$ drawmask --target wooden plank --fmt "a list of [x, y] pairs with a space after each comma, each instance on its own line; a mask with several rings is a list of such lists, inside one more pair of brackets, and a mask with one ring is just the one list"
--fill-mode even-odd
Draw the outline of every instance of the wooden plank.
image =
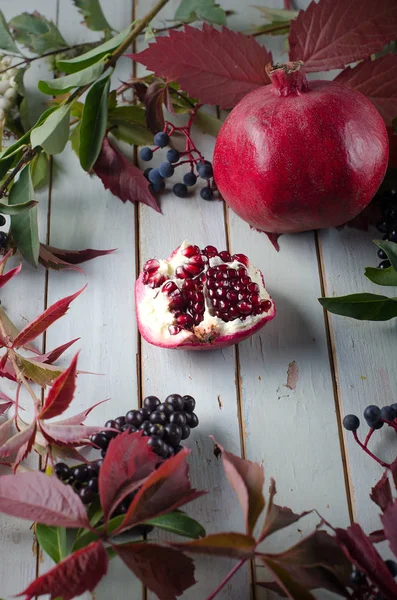
[[[240, 383], [245, 451], [247, 458], [264, 464], [267, 482], [271, 476], [276, 479], [278, 492], [277, 501], [297, 512], [316, 507], [332, 523], [343, 526], [349, 522], [349, 515], [327, 343], [323, 317], [317, 306], [320, 285], [314, 236], [310, 233], [297, 236], [283, 236], [280, 241], [281, 251], [277, 253], [264, 234], [254, 231], [231, 211], [228, 211], [230, 226], [230, 243], [232, 252], [243, 252], [264, 272], [265, 280], [278, 310], [277, 317], [258, 334], [239, 345]], [[318, 519], [312, 516], [278, 534], [266, 546], [274, 552], [284, 549], [312, 530]], [[283, 38], [263, 36], [256, 39], [271, 50], [275, 61], [287, 60]], [[240, 30], [260, 23], [259, 13], [252, 8], [244, 12], [245, 27], [240, 26], [240, 14], [233, 17]], [[257, 589], [256, 598], [276, 598], [274, 594]], [[239, 3], [227, 1], [222, 6], [241, 11]], [[266, 576], [263, 568], [257, 568], [256, 580], [264, 580]], [[282, 9], [283, 4], [280, 0], [271, 4]], [[264, 6], [269, 4], [264, 0], [255, 4]]]
[[[135, 248], [134, 207], [129, 203], [125, 205], [104, 188], [99, 179], [84, 172], [69, 145], [55, 161], [51, 216], [51, 244], [63, 248], [81, 249], [85, 248], [118, 249], [113, 255], [96, 259], [83, 265], [86, 276], [71, 272], [51, 272], [49, 277], [48, 296], [49, 304], [89, 283], [87, 289], [71, 308], [70, 315], [52, 327], [47, 336], [47, 348], [54, 347], [76, 337], [82, 337], [74, 349], [67, 353], [67, 362], [78, 348], [82, 348], [80, 368], [102, 374], [81, 376], [72, 410], [77, 412], [104, 398], [112, 399], [92, 412], [87, 423], [102, 423], [138, 406], [138, 388], [136, 368], [137, 338], [133, 291], [135, 276]], [[108, 575], [99, 585], [95, 593], [96, 600], [112, 597], [141, 597], [142, 585], [118, 559], [110, 563]], [[61, 31], [71, 45], [99, 38], [101, 34], [89, 30], [81, 23], [82, 17], [71, 3], [59, 2], [59, 21]], [[111, 3], [101, 3], [109, 23], [119, 31], [132, 20], [132, 1], [118, 0]], [[132, 73], [131, 60], [121, 59], [114, 74], [112, 87], [116, 88], [121, 80], [127, 79]], [[46, 571], [52, 562], [46, 559], [39, 572]], [[91, 598], [91, 594], [83, 594], [83, 598]]]
[[[0, 514], [0, 545], [1, 597], [8, 600], [26, 588], [36, 575], [37, 550], [34, 545], [34, 537], [29, 522]], [[23, 261], [23, 272], [1, 291], [1, 304], [17, 326], [23, 327], [27, 321], [35, 317], [43, 311], [45, 295], [45, 271], [41, 267], [37, 270]], [[25, 86], [29, 100], [30, 116], [33, 121], [41, 111], [44, 96], [37, 91], [37, 79], [50, 77], [47, 63], [43, 60], [33, 61], [24, 78]], [[36, 194], [36, 198], [39, 202], [39, 234], [41, 240], [45, 240], [47, 233], [48, 189]], [[2, 3], [1, 9], [7, 21], [21, 13], [32, 9], [30, 0], [20, 0], [16, 3]], [[56, 6], [52, 0], [38, 0], [35, 4], [35, 9], [49, 18], [55, 20], [56, 14]], [[0, 389], [15, 398], [16, 385], [2, 378]], [[28, 410], [32, 409], [30, 397], [21, 391], [21, 404]], [[37, 456], [32, 456], [26, 463], [33, 468], [38, 468]], [[9, 269], [19, 263], [21, 258], [14, 258], [8, 262]], [[10, 473], [8, 469], [0, 467], [0, 475]], [[8, 231], [9, 224], [7, 218], [7, 224], [2, 230]], [[42, 343], [39, 339], [36, 346], [41, 349]]]
[[[214, 456], [212, 443], [207, 436], [212, 434], [233, 453], [240, 454], [239, 418], [235, 384], [235, 360], [233, 348], [215, 352], [174, 352], [153, 347], [142, 341], [142, 386], [144, 395], [155, 394], [164, 399], [169, 393], [191, 394], [197, 401], [197, 410], [200, 420], [200, 426], [194, 430], [186, 445], [192, 449], [191, 464], [194, 487], [210, 490], [210, 494], [188, 506], [188, 512], [200, 521], [209, 532], [234, 530], [242, 531], [243, 523], [236, 499], [226, 481], [220, 463]], [[220, 248], [226, 248], [226, 242], [222, 204], [217, 202], [204, 202], [199, 195], [198, 185], [186, 199], [176, 198], [170, 190], [161, 195], [162, 216], [143, 205], [139, 210], [140, 252], [141, 264], [151, 257], [167, 257], [185, 239], [202, 247], [210, 243]], [[196, 585], [182, 596], [193, 599], [204, 598], [212, 592], [236, 562], [232, 560], [196, 558]], [[243, 568], [218, 597], [231, 600], [249, 597], [248, 568]], [[195, 141], [205, 156], [211, 158], [215, 140], [194, 130], [193, 135]], [[178, 5], [176, 1], [168, 4], [155, 21], [155, 26], [161, 27], [167, 24], [166, 19], [172, 18]], [[153, 3], [143, 0], [137, 3], [137, 17], [144, 15]], [[174, 183], [183, 180], [178, 168], [176, 173], [167, 185], [170, 189]], [[162, 159], [157, 152], [150, 166], [157, 165]], [[141, 38], [138, 47], [139, 51], [145, 45]]]

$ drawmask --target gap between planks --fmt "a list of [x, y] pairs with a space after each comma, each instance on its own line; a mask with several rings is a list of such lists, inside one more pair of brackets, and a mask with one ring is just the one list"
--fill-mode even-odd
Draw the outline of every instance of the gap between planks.
[[[338, 428], [342, 462], [343, 466], [346, 494], [350, 521], [354, 522], [354, 515], [353, 488], [350, 474], [350, 470], [342, 423], [342, 399], [340, 394], [340, 390], [334, 331], [330, 317], [327, 311], [323, 309], [324, 320], [329, 359], [335, 405], [336, 417]], [[315, 230], [314, 234], [319, 276], [321, 293], [322, 297], [327, 296], [327, 287], [325, 273], [325, 266], [323, 257], [322, 246], [318, 230]]]

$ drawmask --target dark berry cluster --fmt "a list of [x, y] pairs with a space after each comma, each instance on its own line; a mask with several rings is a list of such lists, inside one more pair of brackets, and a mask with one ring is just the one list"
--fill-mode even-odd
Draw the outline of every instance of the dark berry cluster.
[[[0, 249], [2, 249], [7, 248], [8, 244], [8, 236], [5, 232], [1, 231], [0, 232]], [[6, 224], [6, 220], [4, 216], [5, 215], [0, 214], [0, 227], [2, 227]]]
[[397, 403], [385, 406], [381, 408], [375, 405], [370, 405], [365, 408], [363, 415], [366, 422], [370, 429], [363, 444], [359, 439], [357, 435], [357, 431], [360, 425], [360, 420], [355, 414], [349, 414], [344, 417], [343, 421], [343, 425], [345, 429], [352, 432], [356, 441], [365, 452], [380, 464], [385, 467], [389, 467], [391, 466], [381, 460], [368, 449], [368, 444], [374, 432], [375, 431], [382, 428], [385, 423], [397, 431]]
[[185, 150], [180, 152], [172, 147], [168, 149], [165, 156], [166, 160], [160, 164], [159, 168], [147, 168], [144, 172], [144, 174], [150, 182], [154, 192], [162, 192], [165, 188], [165, 180], [173, 176], [175, 168], [187, 164], [190, 166], [190, 170], [183, 175], [183, 182], [174, 184], [172, 191], [178, 197], [183, 198], [187, 196], [188, 192], [188, 188], [194, 186], [199, 179], [205, 180], [207, 185], [200, 190], [201, 197], [205, 200], [214, 200], [213, 168], [210, 162], [206, 160], [196, 147], [190, 136], [190, 124], [186, 127], [176, 127], [166, 122], [164, 131], [156, 133], [154, 137], [155, 148], [143, 147], [140, 151], [140, 158], [144, 161], [151, 161], [155, 152], [168, 146], [173, 133], [178, 132], [182, 133], [186, 137]]
[[[382, 593], [378, 591], [377, 586], [372, 583], [367, 577], [365, 573], [357, 568], [353, 567], [349, 580], [350, 587], [354, 588], [355, 593], [353, 598], [359, 597], [368, 600], [386, 600]], [[397, 575], [397, 563], [392, 560], [386, 560], [385, 564], [394, 579]], [[356, 592], [360, 596], [356, 596]]]
[[[378, 204], [379, 204], [382, 214], [382, 219], [377, 223], [376, 227], [379, 232], [384, 234], [383, 240], [386, 240], [397, 243], [397, 186], [383, 193], [376, 198]], [[377, 266], [380, 268], [387, 268], [391, 266], [386, 254], [382, 249], [379, 249], [377, 253], [382, 262]]]
[[[97, 433], [91, 437], [92, 444], [101, 450], [102, 459], [97, 460], [87, 464], [81, 464], [74, 467], [70, 467], [64, 463], [56, 463], [55, 472], [58, 478], [72, 486], [85, 504], [89, 504], [98, 497], [98, 474], [111, 439], [123, 432], [128, 431], [132, 433], [142, 430], [143, 436], [148, 437], [147, 444], [162, 458], [169, 458], [182, 449], [181, 442], [189, 437], [191, 429], [197, 427], [199, 420], [194, 411], [196, 403], [194, 398], [188, 395], [170, 394], [162, 404], [156, 396], [149, 396], [145, 398], [141, 409], [133, 409], [127, 412], [125, 416], [120, 416], [113, 420], [108, 420], [104, 425], [108, 430]], [[123, 501], [117, 510], [117, 514], [124, 514], [132, 500], [133, 496]]]

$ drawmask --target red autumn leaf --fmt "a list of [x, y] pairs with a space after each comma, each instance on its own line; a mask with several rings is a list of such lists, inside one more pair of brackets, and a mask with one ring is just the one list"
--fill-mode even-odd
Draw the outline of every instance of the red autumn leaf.
[[[354, 523], [345, 530], [339, 528], [335, 529], [336, 539], [338, 543], [348, 559], [360, 570], [364, 571], [372, 581], [387, 598], [397, 598], [397, 585], [389, 571], [385, 563], [358, 523]], [[386, 512], [380, 519], [387, 519]], [[395, 524], [394, 531], [396, 531]]]
[[186, 590], [196, 583], [194, 576], [194, 564], [191, 559], [178, 550], [152, 543], [130, 543], [112, 546], [129, 569], [141, 580], [143, 584], [155, 594], [161, 600], [175, 600]]
[[40, 472], [25, 472], [12, 475], [5, 475], [0, 477], [0, 511], [9, 515], [54, 526], [76, 528], [88, 528], [89, 524], [85, 508], [80, 499], [73, 489], [63, 483], [54, 476], [50, 477]]
[[397, 71], [397, 55], [390, 54], [373, 61], [370, 59], [363, 61], [353, 68], [349, 66], [337, 76], [335, 81], [360, 92], [367, 96], [376, 107], [382, 116], [386, 124], [390, 126], [397, 113], [397, 78], [395, 74]]
[[47, 442], [51, 444], [68, 446], [69, 445], [78, 446], [87, 444], [90, 442], [89, 437], [97, 433], [106, 429], [102, 426], [94, 426], [62, 424], [59, 422], [49, 424], [47, 423], [40, 422], [40, 430]]
[[41, 363], [47, 363], [51, 364], [60, 358], [65, 351], [77, 341], [81, 338], [77, 338], [56, 348], [44, 354], [39, 354], [31, 359], [35, 361]]
[[265, 501], [263, 496], [264, 474], [263, 466], [236, 456], [224, 450], [222, 446], [216, 443], [216, 446], [222, 453], [223, 466], [227, 477], [237, 495], [244, 515], [246, 526], [246, 531], [250, 536], [254, 529], [256, 523], [265, 505]]
[[14, 341], [13, 347], [21, 347], [37, 338], [40, 335], [51, 325], [60, 318], [65, 315], [72, 301], [80, 295], [84, 291], [86, 286], [74, 294], [66, 297], [58, 301], [45, 310], [41, 315], [24, 327]]
[[371, 500], [375, 503], [381, 508], [383, 513], [389, 505], [393, 504], [393, 497], [390, 482], [388, 477], [388, 473], [389, 472], [385, 471], [381, 479], [377, 483], [371, 490], [370, 496]]
[[61, 249], [40, 243], [40, 249], [39, 260], [42, 265], [48, 268], [52, 268], [57, 270], [62, 269], [72, 269], [82, 271], [79, 267], [74, 266], [76, 265], [91, 260], [95, 258], [113, 253], [116, 249], [102, 250], [93, 249], [73, 250]]
[[123, 521], [117, 531], [124, 530], [149, 519], [175, 510], [181, 506], [203, 495], [205, 492], [196, 491], [191, 487], [189, 479], [189, 467], [186, 461], [189, 451], [185, 448], [179, 452], [179, 453], [160, 465], [160, 467], [148, 477], [136, 495], [127, 512]]
[[13, 419], [9, 419], [0, 425], [0, 444], [2, 445], [7, 441], [10, 436], [12, 430], [13, 424]]
[[391, 464], [390, 470], [391, 470], [394, 486], [397, 491], [397, 457]]
[[30, 430], [30, 436], [25, 439], [24, 443], [20, 447], [14, 462], [14, 471], [15, 473], [19, 465], [28, 455], [31, 451], [34, 443], [37, 429], [36, 422], [33, 422], [26, 431], [26, 432]]
[[39, 416], [40, 419], [49, 419], [61, 415], [69, 406], [73, 399], [76, 386], [77, 370], [77, 363], [78, 353], [73, 359], [70, 365], [54, 382], [45, 400]]
[[[108, 401], [108, 399], [99, 402], [93, 405], [87, 409], [77, 414], [62, 420], [56, 422], [56, 426], [78, 425], [82, 425], [89, 414], [92, 410], [101, 404]], [[103, 426], [102, 429], [103, 431]]]
[[315, 600], [315, 597], [299, 582], [293, 579], [285, 569], [277, 563], [266, 557], [262, 557], [262, 561], [275, 579], [278, 585], [284, 593], [287, 596], [293, 600]]
[[149, 206], [158, 212], [161, 212], [156, 200], [150, 191], [148, 180], [144, 177], [143, 172], [126, 158], [117, 147], [112, 144], [106, 136], [103, 141], [101, 150], [93, 169], [96, 174], [101, 180], [105, 188], [110, 190], [114, 195], [121, 199], [124, 203], [128, 201], [135, 203], [140, 202]]
[[172, 543], [173, 547], [180, 549], [189, 553], [230, 557], [238, 559], [250, 559], [255, 555], [256, 541], [252, 536], [234, 532], [225, 532], [221, 533], [211, 534], [203, 538], [183, 543]]
[[304, 60], [306, 71], [316, 72], [338, 68], [342, 68], [346, 65], [366, 58], [383, 48], [385, 44], [395, 39], [397, 27], [397, 3], [391, 0], [327, 0], [322, 0], [318, 3], [312, 1], [306, 10], [300, 12], [296, 20], [292, 21], [289, 36], [290, 60]]
[[36, 423], [32, 422], [27, 428], [20, 431], [6, 441], [0, 448], [0, 458], [6, 458], [19, 452], [20, 449], [25, 446], [25, 444], [29, 442], [30, 438], [35, 435], [36, 429]]
[[220, 31], [204, 23], [202, 30], [185, 25], [184, 31], [170, 31], [170, 36], [158, 37], [148, 48], [130, 57], [143, 64], [157, 75], [178, 81], [184, 91], [194, 97], [199, 98], [202, 103], [218, 105], [222, 108], [232, 108], [249, 92], [270, 82], [265, 69], [266, 65], [272, 62], [272, 55], [253, 38], [224, 27]]
[[154, 470], [160, 459], [147, 444], [147, 438], [138, 433], [130, 434], [126, 432], [111, 440], [99, 474], [99, 490], [105, 523], [113, 511], [127, 495], [135, 491]]
[[50, 594], [50, 600], [58, 598], [65, 600], [71, 600], [82, 594], [86, 591], [92, 592], [102, 578], [107, 573], [108, 567], [108, 555], [102, 541], [96, 541], [70, 555], [46, 573], [34, 580], [26, 590], [18, 596], [25, 596], [25, 600], [30, 600], [38, 595]]
[[386, 539], [383, 528], [382, 530], [377, 530], [373, 532], [370, 533], [368, 537], [369, 537], [370, 541], [375, 544], [385, 541]]
[[381, 515], [381, 519], [384, 529], [384, 533], [388, 541], [389, 541], [390, 547], [395, 556], [397, 556], [397, 499], [393, 504], [389, 505], [386, 509], [383, 515]]
[[5, 402], [6, 403], [0, 405], [0, 415], [3, 415], [14, 403], [14, 402], [10, 400], [11, 401]]
[[147, 88], [144, 99], [144, 104], [146, 108], [146, 122], [148, 127], [154, 134], [163, 130], [165, 124], [163, 110], [163, 104], [165, 104], [166, 98], [166, 88], [163, 83], [154, 80]]
[[275, 481], [271, 479], [270, 484], [268, 505], [267, 508], [265, 520], [259, 540], [262, 541], [266, 537], [279, 530], [284, 528], [297, 521], [304, 516], [310, 513], [312, 511], [307, 511], [300, 514], [296, 514], [289, 508], [276, 505], [273, 501], [276, 491]]
[[21, 263], [20, 265], [12, 269], [5, 274], [1, 274], [0, 277], [0, 288], [4, 287], [11, 279], [17, 275], [18, 275], [22, 268], [22, 267]]

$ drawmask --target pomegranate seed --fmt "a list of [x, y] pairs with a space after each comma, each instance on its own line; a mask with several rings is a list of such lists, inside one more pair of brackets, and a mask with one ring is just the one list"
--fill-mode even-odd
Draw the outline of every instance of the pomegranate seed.
[[244, 267], [240, 267], [237, 269], [237, 273], [239, 277], [243, 277], [247, 275], [247, 272], [245, 268]]
[[247, 290], [252, 293], [258, 293], [259, 291], [259, 286], [255, 283], [251, 283], [247, 285]]
[[200, 303], [197, 303], [193, 305], [193, 311], [197, 314], [201, 314], [205, 312], [205, 307], [204, 305]]
[[206, 283], [207, 283], [207, 287], [210, 291], [210, 289], [214, 289], [216, 287], [216, 283], [213, 279], [209, 279]]
[[[203, 267], [204, 266], [204, 262], [201, 255], [198, 255], [190, 257], [189, 262], [189, 264], [191, 264]], [[206, 260], [206, 257], [205, 258]]]
[[246, 286], [249, 284], [250, 284], [251, 280], [250, 277], [246, 276], [241, 278], [241, 283]]
[[230, 285], [230, 281], [226, 280], [224, 280], [219, 282], [219, 286], [217, 287], [225, 288], [229, 288], [231, 284]]
[[177, 310], [173, 312], [174, 317], [177, 318], [183, 315], [184, 314], [181, 310]]
[[202, 319], [202, 314], [196, 314], [194, 317], [194, 323], [195, 325], [199, 325], [201, 323]]
[[187, 279], [183, 282], [182, 287], [182, 289], [188, 291], [194, 291], [196, 288], [196, 284], [193, 280], [189, 279]]
[[249, 265], [249, 260], [247, 256], [243, 254], [234, 254], [232, 257], [232, 259], [243, 264], [248, 267]]
[[229, 278], [227, 271], [226, 272], [222, 272], [223, 278], [223, 279], [228, 280]]
[[216, 268], [212, 267], [209, 267], [206, 273], [208, 278], [214, 278], [217, 271], [216, 272]]
[[215, 280], [219, 281], [222, 280], [223, 280], [223, 276], [222, 272], [218, 271], [219, 272], [216, 272], [215, 276]]
[[227, 270], [227, 274], [229, 279], [236, 279], [238, 276], [236, 269], [230, 268], [228, 269]]
[[222, 318], [223, 317], [223, 313], [220, 311], [218, 309], [215, 313], [215, 314], [218, 318]]
[[210, 258], [216, 256], [218, 253], [218, 251], [216, 247], [209, 245], [203, 249], [203, 252], [206, 256]]
[[237, 303], [238, 299], [238, 294], [234, 291], [228, 291], [226, 295], [226, 298], [232, 303]]
[[225, 262], [230, 262], [231, 260], [231, 256], [229, 252], [225, 250], [225, 251], [220, 252], [218, 255], [224, 263]]
[[241, 292], [245, 290], [245, 286], [242, 283], [238, 282], [239, 283], [235, 283], [233, 287], [236, 292]]
[[177, 321], [178, 325], [185, 327], [192, 327], [193, 323], [193, 318], [191, 315], [187, 314], [183, 314], [177, 318]]
[[217, 308], [219, 301], [219, 300], [215, 298], [213, 299], [212, 300], [212, 304], [214, 308]]
[[238, 300], [240, 301], [244, 300], [248, 300], [248, 299], [250, 295], [249, 293], [244, 291], [245, 292], [240, 292], [238, 295]]
[[266, 312], [271, 308], [272, 304], [269, 300], [263, 300], [261, 303], [261, 307], [264, 312]]
[[224, 300], [220, 300], [219, 303], [219, 309], [223, 311], [227, 311], [230, 307], [230, 303]]
[[168, 294], [166, 295], [170, 295], [173, 292], [178, 289], [177, 285], [172, 281], [168, 281], [163, 285], [162, 290], [162, 292]]
[[218, 271], [224, 273], [222, 272], [226, 272], [228, 268], [227, 265], [222, 264], [217, 267], [217, 269]]
[[253, 315], [258, 315], [263, 313], [263, 310], [260, 305], [258, 306], [254, 306], [253, 313]]
[[200, 254], [200, 249], [199, 247], [194, 245], [189, 245], [191, 246], [186, 247], [182, 252], [183, 255], [187, 257], [192, 257], [196, 255]]
[[143, 275], [142, 280], [144, 284], [147, 284], [149, 282], [150, 278], [150, 273], [148, 272], [143, 272]]
[[225, 299], [227, 294], [227, 290], [222, 288], [218, 288], [216, 291], [216, 296], [219, 298]]
[[229, 317], [235, 319], [233, 318], [238, 318], [240, 315], [239, 308], [238, 310], [237, 306], [231, 306], [229, 310]]
[[206, 280], [206, 276], [203, 272], [198, 278], [197, 276], [197, 280], [202, 283], [204, 283]]
[[260, 299], [260, 295], [258, 294], [252, 294], [250, 297], [250, 302], [255, 306], [260, 305], [261, 300]]
[[249, 315], [252, 313], [253, 307], [251, 303], [244, 301], [240, 301], [237, 306], [239, 310], [242, 315]]
[[169, 306], [171, 311], [172, 310], [179, 309], [184, 307], [186, 303], [183, 297], [181, 296], [177, 296], [173, 298], [172, 299]]
[[208, 294], [210, 298], [214, 298], [216, 294], [216, 290], [212, 289], [209, 289], [208, 292]]
[[189, 264], [191, 263], [187, 264], [184, 267], [185, 272], [192, 276], [198, 275], [203, 269], [204, 265], [198, 266], [199, 265]]
[[157, 271], [160, 265], [159, 261], [156, 259], [151, 259], [147, 261], [143, 267], [143, 270], [148, 272], [152, 272]]
[[175, 271], [175, 276], [180, 279], [185, 279], [189, 277], [189, 275], [182, 266], [178, 266]]
[[170, 335], [175, 335], [179, 333], [180, 333], [181, 329], [179, 327], [172, 325], [168, 328]]
[[159, 287], [166, 281], [166, 277], [163, 275], [156, 273], [150, 277], [150, 280], [148, 284], [152, 289]]

